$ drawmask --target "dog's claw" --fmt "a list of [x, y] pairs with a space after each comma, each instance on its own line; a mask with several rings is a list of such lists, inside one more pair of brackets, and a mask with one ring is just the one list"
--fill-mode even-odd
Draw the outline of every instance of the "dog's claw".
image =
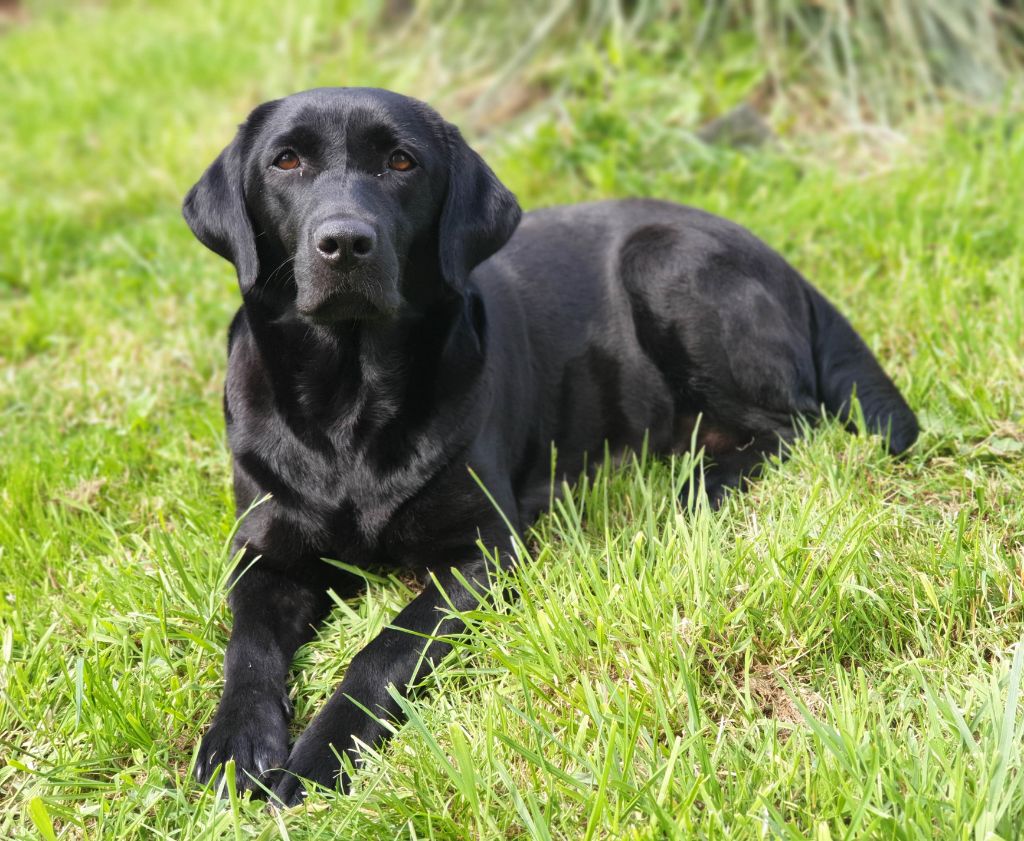
[[223, 791], [223, 768], [229, 760], [234, 760], [236, 791], [252, 791], [255, 795], [262, 791], [261, 786], [271, 782], [268, 771], [283, 765], [288, 754], [287, 721], [280, 713], [280, 707], [274, 702], [261, 706], [234, 709], [231, 704], [219, 708], [213, 722], [201, 742], [195, 768], [195, 776], [200, 784], [212, 783]]

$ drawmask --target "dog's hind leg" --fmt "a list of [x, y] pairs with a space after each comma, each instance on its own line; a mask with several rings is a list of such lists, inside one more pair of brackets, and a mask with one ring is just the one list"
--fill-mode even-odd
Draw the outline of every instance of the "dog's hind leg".
[[699, 430], [695, 440], [698, 451], [703, 449], [704, 454], [702, 462], [683, 488], [680, 498], [683, 504], [687, 505], [690, 495], [689, 485], [693, 484], [696, 491], [703, 490], [712, 509], [720, 508], [727, 492], [733, 489], [743, 490], [749, 481], [757, 478], [762, 472], [767, 461], [774, 455], [784, 460], [797, 433], [794, 427], [790, 425], [757, 432], [726, 432], [717, 427], [706, 427], [703, 431]]

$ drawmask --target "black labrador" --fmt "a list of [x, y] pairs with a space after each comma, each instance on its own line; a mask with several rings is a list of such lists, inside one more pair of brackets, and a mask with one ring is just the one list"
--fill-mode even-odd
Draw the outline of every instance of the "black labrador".
[[[341, 88], [309, 91], [258, 106], [184, 200], [184, 216], [198, 240], [236, 267], [244, 303], [231, 324], [224, 405], [239, 514], [267, 495], [242, 521], [234, 545], [242, 554], [228, 595], [235, 621], [225, 657], [225, 692], [198, 753], [196, 775], [206, 783], [234, 758], [239, 789], [268, 787], [286, 806], [301, 801], [305, 781], [331, 787], [348, 785], [340, 756], [384, 741], [400, 711], [388, 687], [406, 694], [452, 646], [444, 638], [464, 628], [452, 612], [475, 607], [490, 574], [481, 545], [510, 556], [510, 533], [527, 528], [549, 500], [554, 446], [558, 476], [577, 477], [591, 457], [648, 444], [655, 454], [701, 447], [708, 458], [700, 484], [713, 506], [794, 439], [800, 417], [814, 421], [822, 409], [846, 419], [855, 392], [868, 427], [884, 435], [891, 453], [904, 451], [917, 437], [916, 417], [850, 324], [786, 261], [742, 227], [695, 209], [653, 200], [612, 201], [521, 213], [516, 200], [455, 128], [420, 101], [377, 89]], [[358, 593], [361, 579], [323, 558], [356, 567], [414, 568], [431, 573], [430, 584], [356, 657], [334, 695], [290, 749], [286, 680], [292, 658], [330, 609], [329, 588], [344, 599]]]

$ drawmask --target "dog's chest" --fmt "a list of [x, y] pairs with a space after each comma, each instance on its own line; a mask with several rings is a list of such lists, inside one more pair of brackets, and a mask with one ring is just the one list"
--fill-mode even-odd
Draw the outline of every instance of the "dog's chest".
[[262, 377], [229, 376], [226, 399], [229, 439], [234, 457], [237, 502], [242, 510], [254, 499], [269, 494], [272, 516], [261, 518], [280, 531], [298, 531], [309, 550], [335, 557], [378, 553], [382, 536], [399, 510], [420, 493], [450, 461], [452, 436], [438, 434], [438, 427], [449, 419], [423, 416], [411, 424], [396, 391], [366, 383], [351, 387], [339, 382], [332, 394], [329, 382], [314, 394], [292, 394], [293, 399], [281, 398]]

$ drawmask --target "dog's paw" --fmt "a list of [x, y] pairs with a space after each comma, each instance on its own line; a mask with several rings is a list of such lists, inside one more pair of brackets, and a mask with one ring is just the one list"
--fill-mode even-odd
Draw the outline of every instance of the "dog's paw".
[[349, 781], [339, 758], [340, 749], [327, 742], [308, 737], [308, 733], [298, 740], [283, 767], [272, 790], [271, 804], [280, 807], [291, 807], [303, 802], [307, 794], [306, 787], [307, 782], [334, 791], [348, 792]]
[[201, 742], [195, 768], [195, 777], [204, 785], [213, 781], [218, 788], [223, 781], [223, 767], [228, 760], [235, 761], [235, 784], [239, 792], [250, 790], [257, 793], [262, 791], [256, 781], [268, 786], [272, 778], [271, 773], [284, 765], [288, 755], [288, 725], [290, 708], [286, 698], [230, 699], [224, 698], [211, 725]]

